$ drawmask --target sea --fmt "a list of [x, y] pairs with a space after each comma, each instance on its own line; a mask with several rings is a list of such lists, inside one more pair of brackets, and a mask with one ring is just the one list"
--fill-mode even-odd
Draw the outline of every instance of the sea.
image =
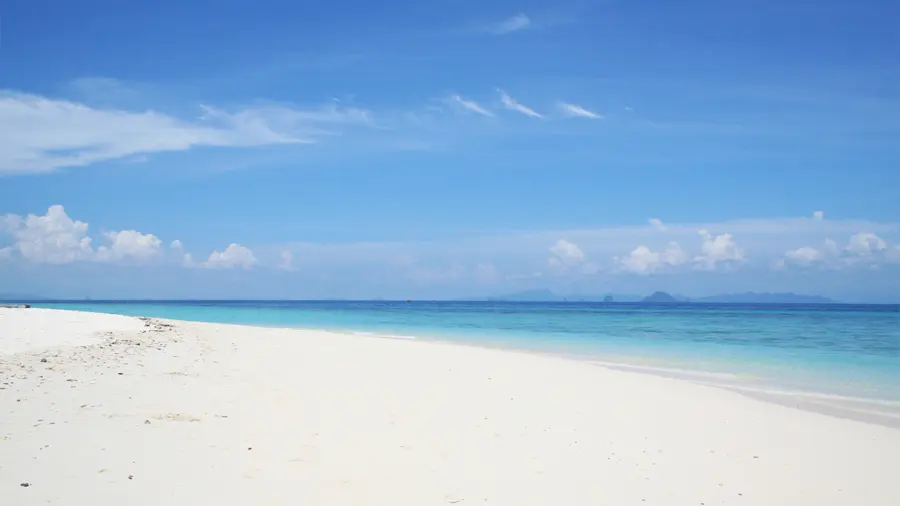
[[432, 340], [553, 355], [594, 363], [600, 366], [677, 378], [719, 388], [725, 388], [780, 403], [900, 424], [900, 305], [802, 304], [680, 304], [548, 302], [314, 301], [216, 301], [132, 301], [42, 302], [32, 306], [206, 322], [325, 330], [371, 338]]

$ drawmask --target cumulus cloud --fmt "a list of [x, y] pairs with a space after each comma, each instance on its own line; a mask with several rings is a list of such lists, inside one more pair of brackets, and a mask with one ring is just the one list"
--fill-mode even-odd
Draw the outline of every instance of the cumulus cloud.
[[192, 254], [184, 251], [184, 247], [182, 241], [176, 239], [170, 242], [169, 248], [171, 252], [182, 266], [190, 268], [197, 267], [193, 259]]
[[160, 255], [162, 240], [151, 234], [145, 234], [132, 230], [126, 230], [117, 232], [109, 232], [103, 235], [110, 242], [110, 246], [99, 246], [95, 254], [96, 260], [101, 261], [110, 261], [128, 259], [134, 259], [138, 261], [146, 261]]
[[494, 114], [481, 106], [481, 105], [474, 101], [470, 100], [464, 98], [459, 95], [454, 95], [450, 97], [451, 101], [466, 110], [472, 112], [485, 116], [492, 117], [494, 116]]
[[737, 246], [732, 235], [727, 233], [718, 235], [713, 235], [705, 229], [697, 231], [703, 239], [703, 243], [701, 247], [701, 254], [693, 259], [700, 268], [708, 270], [715, 270], [719, 264], [724, 263], [738, 262], [744, 260], [744, 251]]
[[210, 107], [203, 107], [204, 113], [199, 119], [184, 119], [151, 110], [136, 111], [93, 108], [80, 103], [0, 90], [0, 173], [48, 172], [58, 168], [84, 166], [99, 162], [158, 152], [182, 151], [201, 146], [221, 147], [234, 146], [248, 147], [277, 144], [314, 142], [323, 135], [332, 133], [329, 128], [344, 124], [371, 123], [369, 112], [361, 109], [330, 107], [306, 110], [282, 106], [264, 106], [230, 112]]
[[550, 259], [551, 264], [559, 264], [568, 265], [580, 263], [586, 258], [582, 250], [575, 244], [565, 240], [566, 239], [560, 239], [550, 248], [550, 252], [554, 255]]
[[867, 232], [862, 232], [852, 235], [847, 245], [844, 249], [850, 254], [859, 257], [867, 257], [887, 249], [887, 243], [875, 234]]
[[110, 231], [93, 238], [89, 236], [89, 223], [71, 219], [62, 205], [52, 205], [44, 215], [29, 214], [25, 217], [11, 214], [0, 216], [0, 232], [12, 238], [12, 244], [1, 249], [3, 258], [17, 257], [28, 262], [60, 265], [81, 261], [113, 263], [145, 264], [170, 259], [173, 253], [181, 264], [188, 267], [228, 268], [237, 266], [248, 268], [257, 262], [251, 251], [243, 246], [232, 244], [223, 252], [214, 252], [205, 263], [195, 264], [190, 253], [185, 253], [181, 240], [173, 240], [169, 246], [170, 254], [164, 253], [162, 240], [155, 235], [134, 230]]
[[202, 265], [203, 267], [211, 269], [229, 269], [237, 267], [241, 267], [248, 270], [258, 263], [258, 261], [250, 249], [238, 244], [232, 243], [223, 252], [214, 251]]
[[518, 112], [527, 116], [535, 118], [543, 118], [543, 116], [532, 109], [523, 105], [518, 102], [504, 91], [502, 90], [498, 90], [501, 97], [501, 102], [506, 109]]
[[664, 251], [655, 252], [646, 246], [642, 245], [634, 249], [628, 256], [621, 258], [615, 258], [616, 262], [622, 270], [638, 274], [650, 274], [671, 267], [679, 266], [686, 263], [688, 257], [676, 242], [670, 242]]
[[6, 215], [2, 223], [6, 232], [12, 236], [14, 243], [9, 247], [10, 253], [15, 252], [25, 260], [36, 263], [65, 264], [80, 260], [90, 260], [94, 254], [91, 238], [87, 236], [88, 223], [72, 220], [61, 205], [55, 205], [50, 207], [45, 215], [41, 216], [30, 214], [24, 219], [15, 215]]
[[561, 103], [560, 108], [563, 114], [569, 117], [578, 117], [592, 119], [602, 119], [604, 116], [586, 109], [578, 105], [566, 103]]
[[812, 217], [813, 215], [813, 219], [817, 220], [821, 220], [820, 221], [824, 219], [824, 212], [820, 210], [821, 211], [814, 211]]
[[790, 250], [785, 253], [785, 259], [792, 262], [804, 265], [808, 265], [814, 262], [820, 261], [825, 257], [824, 253], [812, 247], [805, 246], [796, 249]]
[[31, 214], [24, 218], [14, 215], [6, 215], [2, 222], [4, 230], [13, 237], [13, 245], [8, 247], [8, 256], [17, 253], [24, 260], [35, 263], [64, 264], [80, 261], [94, 261], [107, 262], [127, 260], [137, 262], [149, 261], [160, 254], [162, 241], [152, 234], [144, 234], [135, 230], [114, 231], [103, 234], [100, 238], [107, 243], [94, 247], [94, 240], [88, 236], [89, 225], [85, 222], [74, 220], [68, 216], [62, 205], [52, 205], [43, 216]]
[[532, 24], [530, 18], [523, 13], [519, 13], [508, 18], [498, 22], [492, 23], [484, 27], [484, 30], [489, 33], [496, 35], [502, 35], [507, 34], [528, 28]]
[[831, 238], [826, 239], [821, 249], [805, 246], [787, 251], [782, 259], [776, 263], [776, 267], [784, 267], [790, 265], [796, 265], [807, 266], [815, 264], [828, 269], [848, 268], [859, 265], [877, 266], [879, 263], [900, 261], [900, 245], [891, 245], [885, 240], [872, 232], [861, 232], [850, 235], [846, 245], [842, 248]]
[[[625, 257], [614, 257], [613, 261], [621, 271], [639, 274], [649, 274], [659, 272], [672, 272], [673, 268], [689, 264], [690, 257], [676, 241], [670, 241], [664, 250], [656, 251], [645, 245], [638, 246]], [[737, 246], [731, 234], [713, 235], [704, 229], [697, 231], [702, 238], [699, 254], [693, 257], [692, 262], [695, 267], [705, 270], [716, 270], [719, 264], [725, 262], [729, 263], [744, 260], [744, 251]], [[650, 219], [650, 223], [658, 230], [668, 230], [659, 219]]]
[[579, 273], [587, 275], [592, 275], [597, 273], [601, 268], [594, 263], [586, 261], [586, 256], [582, 249], [575, 243], [560, 238], [554, 245], [549, 248], [551, 255], [547, 261], [548, 265], [557, 273], [561, 274], [568, 273]]

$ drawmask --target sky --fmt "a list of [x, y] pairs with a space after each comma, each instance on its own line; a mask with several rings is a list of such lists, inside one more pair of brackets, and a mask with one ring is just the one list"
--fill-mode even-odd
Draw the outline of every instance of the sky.
[[746, 0], [470, 1], [464, 0], [295, 2], [284, 0], [220, 0], [216, 2], [85, 0], [7, 0], [0, 8], [0, 292], [68, 298], [460, 298], [547, 288], [561, 294], [647, 293], [663, 290], [691, 296], [747, 291], [819, 294], [850, 302], [900, 302], [900, 31], [900, 3], [880, 0]]

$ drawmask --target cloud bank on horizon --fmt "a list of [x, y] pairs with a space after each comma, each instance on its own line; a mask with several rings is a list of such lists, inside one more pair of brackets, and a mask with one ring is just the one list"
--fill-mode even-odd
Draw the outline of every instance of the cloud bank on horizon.
[[476, 288], [498, 292], [526, 286], [596, 286], [595, 290], [612, 279], [646, 278], [662, 284], [690, 273], [729, 276], [743, 272], [749, 275], [814, 275], [823, 279], [879, 271], [891, 276], [900, 275], [900, 224], [847, 220], [826, 220], [820, 210], [805, 218], [750, 220], [700, 224], [673, 224], [654, 219], [641, 226], [546, 231], [428, 242], [401, 242], [326, 244], [292, 242], [246, 246], [233, 242], [196, 260], [180, 239], [173, 239], [166, 246], [158, 236], [134, 230], [113, 231], [92, 235], [89, 224], [69, 217], [62, 205], [51, 206], [43, 215], [0, 215], [0, 260], [6, 264], [70, 266], [87, 263], [146, 269], [183, 269], [280, 271], [325, 280], [351, 276], [362, 286], [375, 286], [386, 277], [403, 280], [421, 289]]

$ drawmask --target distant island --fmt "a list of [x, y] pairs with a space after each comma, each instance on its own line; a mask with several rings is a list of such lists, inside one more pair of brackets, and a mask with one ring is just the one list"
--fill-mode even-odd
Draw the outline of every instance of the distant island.
[[658, 291], [642, 299], [642, 302], [651, 303], [676, 303], [680, 301], [668, 293]]
[[462, 299], [468, 301], [514, 302], [562, 302], [566, 301], [573, 302], [641, 302], [642, 296], [631, 294], [607, 293], [598, 295], [584, 294], [579, 294], [559, 295], [547, 289], [532, 290], [494, 296], [469, 298]]
[[494, 296], [459, 299], [467, 301], [514, 302], [577, 302], [630, 303], [637, 302], [660, 303], [720, 303], [743, 304], [824, 304], [837, 302], [829, 298], [816, 295], [806, 295], [791, 293], [758, 293], [752, 292], [729, 294], [724, 294], [695, 298], [659, 291], [647, 296], [628, 294], [608, 293], [600, 295], [577, 294], [559, 295], [548, 289], [538, 289]]

